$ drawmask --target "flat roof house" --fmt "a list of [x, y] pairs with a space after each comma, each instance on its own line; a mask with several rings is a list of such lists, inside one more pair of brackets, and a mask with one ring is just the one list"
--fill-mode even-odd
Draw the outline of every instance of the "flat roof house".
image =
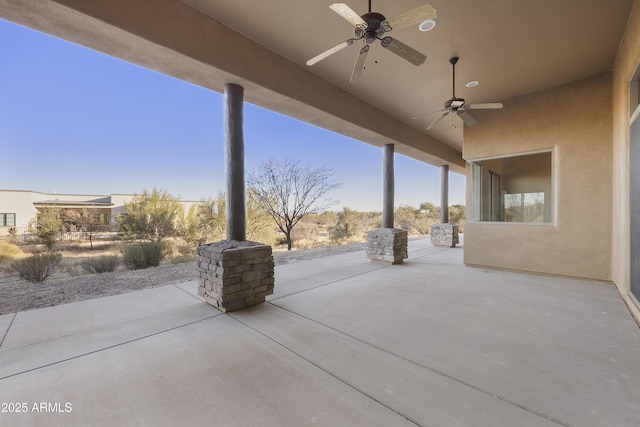
[[[393, 144], [396, 152], [467, 175], [467, 205], [474, 213], [465, 229], [464, 260], [466, 264], [539, 273], [613, 281], [634, 314], [640, 318], [640, 134], [638, 81], [640, 77], [640, 0], [583, 0], [520, 2], [509, 0], [433, 0], [438, 23], [430, 32], [420, 31], [418, 24], [393, 31], [393, 35], [429, 57], [423, 65], [416, 67], [373, 39], [361, 78], [350, 84], [350, 72], [361, 45], [346, 48], [310, 67], [305, 61], [353, 36], [353, 26], [329, 8], [330, 2], [284, 0], [278, 2], [198, 0], [100, 0], [82, 3], [74, 0], [0, 1], [1, 17], [222, 93], [228, 82], [244, 87], [245, 100], [380, 147]], [[456, 93], [470, 103], [502, 102], [504, 109], [470, 112], [479, 124], [469, 128], [453, 113], [429, 131], [424, 130], [451, 94], [451, 68], [448, 58], [459, 56]], [[390, 17], [423, 4], [423, 0], [407, 0], [402, 2], [374, 1], [374, 10]], [[365, 2], [348, 2], [358, 14], [366, 13]], [[354, 168], [379, 167], [355, 163]]]
[[[112, 196], [99, 195], [51, 194], [32, 191], [10, 190], [0, 190], [0, 235], [7, 235], [9, 228], [14, 227], [21, 231], [27, 229], [31, 220], [36, 218], [39, 211], [44, 208], [53, 206], [66, 209], [78, 209], [89, 208], [104, 216], [101, 222], [107, 225], [112, 224], [111, 218], [124, 203], [120, 203], [117, 207], [112, 201]], [[126, 200], [131, 200], [132, 195]]]
[[[125, 211], [125, 204], [130, 202], [137, 195], [133, 194], [87, 195], [72, 194], [46, 193], [27, 190], [0, 190], [0, 236], [8, 236], [10, 228], [15, 228], [19, 235], [27, 231], [31, 221], [37, 218], [38, 213], [47, 208], [55, 207], [64, 210], [76, 210], [89, 209], [105, 227], [105, 229], [111, 230], [116, 224], [117, 216]], [[193, 205], [199, 203], [195, 201], [181, 201], [185, 207], [186, 212]]]

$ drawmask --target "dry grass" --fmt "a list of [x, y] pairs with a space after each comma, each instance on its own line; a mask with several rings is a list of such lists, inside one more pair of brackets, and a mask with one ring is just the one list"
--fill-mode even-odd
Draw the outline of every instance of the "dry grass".
[[[61, 242], [54, 244], [53, 251], [62, 254], [62, 260], [59, 266], [51, 277], [55, 278], [74, 277], [90, 274], [82, 265], [100, 257], [115, 256], [121, 257], [123, 247], [126, 243], [109, 241], [107, 242], [93, 242], [93, 250], [89, 242]], [[48, 252], [46, 246], [42, 244], [33, 244], [16, 246], [0, 241], [0, 284], [18, 280], [17, 275], [10, 267], [11, 262], [24, 258], [32, 254]], [[186, 250], [177, 246], [175, 252], [166, 258], [163, 264], [175, 264], [195, 261], [196, 257], [192, 255], [185, 255]], [[115, 271], [122, 271], [128, 269], [121, 261], [116, 267]], [[10, 252], [11, 256], [3, 255]]]
[[17, 259], [23, 256], [23, 252], [15, 245], [6, 242], [0, 241], [0, 261], [12, 261]]
[[[198, 276], [198, 269], [195, 262], [173, 263], [172, 259], [190, 255], [177, 255], [162, 263], [159, 267], [140, 270], [129, 270], [121, 266], [118, 271], [96, 274], [87, 274], [79, 269], [75, 277], [68, 271], [58, 270], [44, 282], [35, 284], [20, 279], [16, 273], [7, 274], [0, 270], [0, 315], [11, 313], [124, 293], [144, 289], [197, 280]], [[289, 251], [274, 251], [274, 263], [278, 265], [339, 254], [364, 249], [364, 243], [351, 245], [329, 246]], [[83, 256], [74, 256], [73, 262], [83, 260]], [[91, 253], [91, 256], [105, 252], [97, 251]], [[81, 255], [79, 250], [74, 255]]]

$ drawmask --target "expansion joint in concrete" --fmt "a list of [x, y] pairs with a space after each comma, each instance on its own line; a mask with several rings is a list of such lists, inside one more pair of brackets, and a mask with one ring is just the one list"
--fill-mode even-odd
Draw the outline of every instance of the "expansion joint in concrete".
[[[280, 306], [273, 304], [277, 308], [316, 324], [348, 338], [356, 341], [367, 346], [437, 375], [491, 397], [516, 407], [564, 427], [572, 427], [568, 424], [560, 421], [550, 416], [535, 410], [504, 397], [498, 395], [490, 391], [435, 368], [428, 366], [396, 353], [388, 350], [370, 342], [304, 315]], [[382, 405], [388, 408], [385, 404], [363, 392], [346, 381], [323, 368], [281, 343], [238, 319], [236, 319], [248, 327], [312, 364], [337, 379], [363, 394], [371, 398]], [[417, 421], [411, 419], [405, 415], [390, 408], [389, 409], [406, 418], [415, 424], [420, 425]]]
[[[370, 394], [365, 392], [345, 379], [339, 376], [317, 363], [288, 346], [278, 341], [272, 337], [255, 328], [249, 324], [244, 322], [236, 316], [230, 314], [228, 315], [240, 323], [272, 342], [318, 369], [324, 372], [331, 377], [362, 395], [375, 402], [390, 411], [404, 418], [417, 426], [421, 426], [421, 424], [415, 420], [384, 403]], [[273, 305], [278, 308], [327, 328], [335, 331], [343, 335], [349, 336], [328, 326], [307, 317], [283, 308], [279, 306]]]
[[18, 313], [14, 313], [14, 314], [7, 328], [0, 341], [0, 351], [2, 348], [2, 346], [8, 334]]

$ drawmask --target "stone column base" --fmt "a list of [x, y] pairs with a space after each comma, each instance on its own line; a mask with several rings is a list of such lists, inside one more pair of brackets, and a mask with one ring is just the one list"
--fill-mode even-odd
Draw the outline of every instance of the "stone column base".
[[439, 223], [431, 226], [430, 231], [430, 236], [432, 245], [437, 246], [444, 246], [452, 248], [457, 244], [459, 244], [459, 226], [446, 223]]
[[207, 303], [225, 312], [233, 311], [264, 302], [266, 296], [273, 294], [274, 284], [274, 265], [271, 246], [256, 242], [225, 240], [198, 247], [197, 251], [198, 255], [199, 283], [198, 294], [204, 298]]
[[371, 261], [395, 264], [402, 264], [403, 260], [408, 258], [408, 239], [406, 230], [391, 228], [382, 228], [367, 232], [367, 237], [366, 252], [367, 256]]

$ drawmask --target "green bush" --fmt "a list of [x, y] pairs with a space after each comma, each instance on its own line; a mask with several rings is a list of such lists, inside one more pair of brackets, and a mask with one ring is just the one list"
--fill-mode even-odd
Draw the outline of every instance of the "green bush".
[[0, 241], [0, 261], [13, 259], [17, 257], [21, 252], [19, 248], [15, 245]]
[[106, 272], [110, 272], [114, 271], [118, 263], [118, 259], [117, 255], [104, 255], [106, 256], [93, 257], [82, 261], [81, 264], [82, 268], [87, 272], [97, 274]]
[[62, 259], [62, 255], [60, 253], [48, 252], [49, 253], [34, 254], [26, 258], [16, 261], [11, 264], [11, 268], [17, 272], [24, 279], [31, 282], [41, 282], [51, 275]]
[[162, 242], [144, 242], [125, 246], [123, 250], [123, 260], [126, 266], [130, 269], [142, 269], [150, 267], [157, 267], [167, 254], [167, 250], [165, 246]]

